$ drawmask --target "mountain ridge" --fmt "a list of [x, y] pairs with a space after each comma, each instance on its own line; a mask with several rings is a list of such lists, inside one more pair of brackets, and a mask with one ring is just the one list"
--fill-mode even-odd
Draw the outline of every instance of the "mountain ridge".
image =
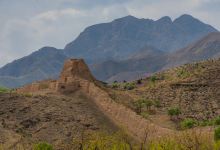
[[205, 60], [211, 58], [215, 58], [220, 57], [220, 33], [218, 32], [215, 32], [211, 33], [199, 40], [193, 43], [186, 47], [175, 52], [168, 57], [168, 61], [171, 61], [167, 64], [169, 64], [169, 67], [174, 66], [182, 65], [182, 64], [190, 62]]
[[[86, 59], [92, 59], [95, 55], [95, 58], [100, 57], [101, 59], [104, 55], [107, 59], [113, 59], [106, 56], [110, 55], [115, 58], [119, 59], [127, 56], [127, 52], [132, 53], [146, 46], [151, 46], [164, 51], [173, 51], [177, 49], [181, 48], [211, 32], [216, 32], [217, 30], [210, 26], [189, 15], [183, 15], [173, 21], [168, 17], [163, 17], [157, 20], [143, 19], [139, 19], [132, 16], [128, 16], [121, 18], [115, 20], [109, 23], [104, 23], [91, 26], [85, 29], [74, 41], [67, 44], [64, 50], [68, 55], [76, 57], [82, 57]], [[191, 30], [187, 29], [183, 31], [183, 28], [189, 28], [187, 27], [192, 26]], [[86, 36], [85, 42], [80, 40]], [[80, 49], [80, 53], [79, 55], [78, 49]], [[181, 25], [182, 22], [186, 24]], [[191, 32], [194, 30], [193, 35]], [[102, 36], [102, 32], [104, 35]]]
[[[125, 80], [132, 81], [129, 79], [137, 79], [156, 72], [188, 63], [191, 63], [196, 61], [200, 61], [212, 58], [216, 58], [220, 57], [220, 34], [219, 32], [215, 32], [209, 34], [201, 39], [191, 44], [190, 45], [175, 52], [170, 54], [164, 53], [156, 55], [149, 55], [151, 54], [146, 55], [145, 56], [143, 52], [139, 53], [140, 56], [138, 60], [135, 56], [135, 55], [132, 56], [126, 60], [118, 61], [120, 62], [114, 61], [109, 61], [102, 63], [98, 64], [97, 68], [93, 69], [92, 68], [93, 72], [96, 76], [106, 80], [109, 82], [119, 81], [123, 81]], [[108, 76], [106, 77], [110, 76], [110, 78], [106, 79], [105, 76], [105, 72], [108, 72]], [[104, 70], [102, 74], [96, 72], [99, 72], [99, 70]], [[133, 77], [133, 78], [129, 77], [129, 75]], [[114, 70], [111, 68], [115, 68]]]
[[29, 55], [17, 60], [13, 61], [13, 62], [6, 65], [0, 69], [0, 85], [4, 85], [10, 87], [15, 87], [12, 85], [20, 86], [38, 80], [50, 78], [57, 78], [65, 60], [68, 58], [66, 55], [64, 55], [63, 51], [52, 47], [44, 47], [39, 50], [34, 52]]

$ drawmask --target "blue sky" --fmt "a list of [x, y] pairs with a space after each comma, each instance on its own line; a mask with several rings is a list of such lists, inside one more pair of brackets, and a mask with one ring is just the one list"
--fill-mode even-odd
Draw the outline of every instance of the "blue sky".
[[220, 11], [220, 0], [0, 0], [0, 67], [13, 60], [29, 54], [34, 51], [44, 46], [52, 46], [58, 48], [62, 48], [69, 42], [75, 39], [80, 32], [82, 32], [85, 27], [95, 24], [110, 21], [114, 19], [128, 15], [132, 15], [139, 18], [159, 19], [163, 16], [169, 16], [173, 19], [183, 14], [190, 14], [206, 23], [210, 24], [220, 30], [220, 21], [219, 17]]

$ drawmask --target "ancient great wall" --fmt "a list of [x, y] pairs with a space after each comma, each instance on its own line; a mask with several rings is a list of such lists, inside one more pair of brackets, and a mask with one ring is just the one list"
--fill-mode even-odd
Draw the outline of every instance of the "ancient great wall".
[[92, 100], [93, 100], [96, 105], [101, 109], [103, 113], [107, 116], [117, 125], [121, 127], [127, 131], [130, 135], [139, 140], [144, 140], [147, 131], [148, 136], [155, 137], [166, 135], [172, 133], [172, 131], [168, 129], [158, 126], [143, 118], [128, 108], [118, 103], [111, 99], [107, 92], [101, 88], [98, 84], [100, 84], [92, 75], [89, 70], [89, 69], [85, 63], [82, 59], [70, 59], [65, 62], [64, 67], [58, 80], [50, 80], [33, 83], [29, 85], [17, 89], [18, 92], [25, 93], [34, 93], [39, 91], [43, 91], [58, 92], [64, 94], [69, 94], [74, 92], [80, 90]]

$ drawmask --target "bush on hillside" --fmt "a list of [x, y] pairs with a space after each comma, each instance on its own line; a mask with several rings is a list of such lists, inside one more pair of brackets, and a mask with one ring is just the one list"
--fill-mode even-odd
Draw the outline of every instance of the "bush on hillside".
[[183, 69], [181, 69], [177, 71], [177, 76], [180, 78], [187, 78], [191, 75], [190, 74], [187, 70]]
[[39, 143], [35, 145], [34, 146], [34, 150], [53, 150], [53, 146], [45, 142], [40, 142], [42, 143]]
[[148, 119], [149, 115], [147, 112], [141, 112], [141, 114], [140, 114], [143, 118]]
[[220, 127], [219, 127], [215, 129], [214, 133], [214, 137], [215, 141], [219, 141], [220, 139]]
[[179, 108], [172, 108], [168, 109], [168, 115], [173, 116], [177, 116], [181, 114], [181, 112]]
[[139, 114], [143, 113], [142, 112], [142, 110], [145, 106], [145, 100], [144, 99], [140, 99], [134, 102], [135, 111]]
[[184, 129], [188, 129], [192, 128], [196, 126], [196, 121], [193, 119], [184, 119], [180, 124], [181, 128]]
[[214, 125], [214, 121], [212, 120], [205, 120], [201, 122], [199, 122], [200, 127], [201, 126], [210, 126]]
[[149, 100], [145, 100], [144, 102], [147, 108], [147, 110], [151, 110], [151, 108], [153, 105], [153, 101]]
[[129, 90], [131, 90], [135, 88], [135, 84], [131, 82], [128, 82], [124, 83], [124, 89]]
[[216, 118], [214, 122], [215, 125], [220, 125], [220, 116]]
[[157, 77], [155, 76], [151, 76], [150, 79], [150, 81], [154, 83], [157, 79]]
[[158, 108], [161, 107], [161, 102], [159, 100], [155, 100], [154, 102], [154, 106]]
[[181, 112], [179, 108], [171, 108], [169, 109], [168, 110], [168, 115], [169, 115], [171, 120], [175, 121], [179, 119], [179, 114], [180, 116]]
[[112, 83], [111, 87], [112, 85], [112, 88], [116, 89], [120, 87], [119, 83], [117, 82], [113, 82], [115, 83]]

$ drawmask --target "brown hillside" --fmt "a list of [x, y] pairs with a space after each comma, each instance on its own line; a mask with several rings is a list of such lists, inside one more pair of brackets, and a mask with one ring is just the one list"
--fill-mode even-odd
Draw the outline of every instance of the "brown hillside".
[[73, 139], [80, 139], [82, 134], [85, 132], [85, 134], [96, 132], [112, 132], [117, 130], [117, 128], [98, 108], [92, 101], [79, 92], [77, 92], [72, 95], [68, 96], [57, 94], [38, 95], [32, 96], [28, 94], [21, 95], [15, 94], [12, 95], [8, 94], [0, 94], [0, 104], [5, 107], [0, 107], [0, 130], [1, 134], [0, 138], [0, 142], [5, 149], [15, 149], [15, 147], [23, 146], [26, 149], [32, 149], [33, 144], [38, 142], [43, 141], [53, 144], [56, 149], [71, 149], [65, 146], [69, 146], [74, 149], [73, 145]]
[[[188, 64], [183, 66], [168, 70], [164, 72], [158, 73], [153, 76], [143, 80], [141, 84], [136, 84], [136, 88], [132, 90], [113, 90], [112, 95], [116, 100], [126, 105], [131, 108], [133, 107], [132, 103], [137, 100], [143, 98], [150, 100], [154, 102], [160, 103], [160, 107], [155, 108], [156, 112], [155, 116], [162, 115], [167, 115], [167, 111], [169, 108], [176, 107], [180, 108], [181, 112], [182, 112], [181, 117], [182, 119], [187, 118], [193, 118], [199, 120], [209, 120], [214, 118], [220, 115], [220, 75], [220, 59], [216, 60], [210, 60], [198, 63]], [[129, 97], [126, 101], [122, 101], [123, 97]]]
[[[6, 105], [6, 109], [1, 110], [7, 116], [3, 116], [3, 129], [11, 133], [11, 132], [21, 137], [15, 141], [19, 143], [32, 143], [38, 140], [43, 140], [52, 143], [57, 146], [71, 139], [76, 131], [80, 132], [83, 130], [77, 130], [85, 127], [89, 130], [95, 130], [102, 129], [103, 126], [106, 126], [107, 130], [112, 131], [119, 127], [124, 129], [129, 135], [138, 140], [143, 140], [146, 135], [146, 130], [154, 131], [147, 134], [153, 138], [173, 133], [173, 131], [151, 123], [150, 121], [143, 118], [127, 107], [116, 102], [109, 96], [108, 89], [102, 84], [94, 79], [83, 60], [73, 59], [66, 61], [64, 68], [58, 80], [50, 81], [50, 80], [33, 83], [17, 89], [17, 93], [20, 93], [20, 95], [25, 95], [29, 98], [22, 99], [19, 95], [17, 99], [8, 95], [3, 95], [3, 99], [2, 103]], [[20, 110], [24, 110], [23, 114], [24, 118], [19, 117]], [[4, 101], [4, 99], [13, 99], [14, 102]], [[44, 95], [43, 99], [40, 95]], [[7, 139], [7, 134], [4, 139]], [[74, 120], [73, 118], [79, 118]], [[12, 112], [7, 112], [9, 110]]]
[[[5, 94], [1, 94], [0, 101], [5, 107], [0, 108], [2, 122], [0, 128], [3, 134], [1, 141], [7, 146], [12, 146], [20, 144], [29, 144], [41, 140], [49, 142], [58, 147], [65, 143], [71, 144], [71, 140], [75, 137], [79, 137], [83, 130], [90, 131], [114, 131], [122, 127], [129, 135], [138, 140], [143, 140], [147, 133], [150, 138], [156, 138], [171, 135], [179, 132], [174, 130], [175, 126], [167, 114], [168, 109], [174, 107], [179, 107], [182, 113], [179, 119], [190, 118], [194, 118], [198, 120], [206, 120], [214, 118], [220, 114], [219, 92], [220, 82], [219, 72], [220, 74], [220, 60], [211, 60], [199, 63], [185, 65], [177, 68], [171, 69], [135, 83], [123, 83], [127, 88], [123, 89], [119, 86], [113, 89], [110, 88], [97, 81], [91, 74], [87, 66], [83, 60], [71, 59], [66, 62], [58, 80], [36, 82], [18, 89], [16, 95]], [[148, 114], [136, 114], [133, 103], [142, 97], [151, 101], [155, 104], [156, 100], [159, 105], [153, 105]]]

